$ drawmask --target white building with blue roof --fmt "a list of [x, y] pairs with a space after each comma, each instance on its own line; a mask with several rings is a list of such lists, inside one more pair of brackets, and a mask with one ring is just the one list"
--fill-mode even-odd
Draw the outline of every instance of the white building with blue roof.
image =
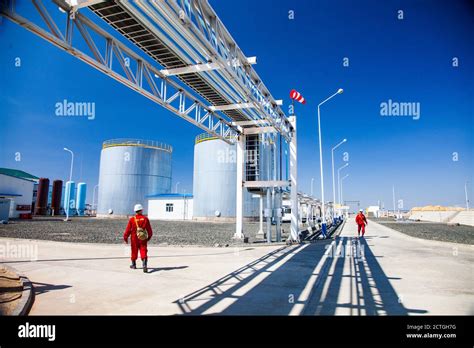
[[188, 194], [170, 193], [168, 194], [164, 194], [148, 195], [148, 218], [151, 220], [192, 220], [193, 216], [193, 194]]

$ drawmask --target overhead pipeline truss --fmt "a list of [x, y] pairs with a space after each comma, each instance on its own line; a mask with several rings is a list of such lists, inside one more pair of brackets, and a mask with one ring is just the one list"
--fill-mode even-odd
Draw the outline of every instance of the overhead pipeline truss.
[[[206, 0], [154, 0], [148, 1], [52, 0], [65, 14], [64, 30], [60, 29], [56, 13], [53, 17], [41, 0], [31, 1], [43, 22], [35, 23], [19, 14], [14, 0], [1, 0], [1, 14], [9, 19], [113, 78], [204, 130], [232, 144], [245, 127], [271, 127], [288, 141], [291, 136], [291, 125], [279, 106], [253, 68], [252, 63], [242, 52]], [[89, 53], [79, 49], [72, 37], [77, 31], [88, 49]], [[110, 30], [103, 29], [93, 17], [92, 12], [117, 33], [121, 38], [112, 35]], [[106, 42], [105, 47], [99, 43], [100, 39]], [[134, 49], [125, 43], [133, 43]]]

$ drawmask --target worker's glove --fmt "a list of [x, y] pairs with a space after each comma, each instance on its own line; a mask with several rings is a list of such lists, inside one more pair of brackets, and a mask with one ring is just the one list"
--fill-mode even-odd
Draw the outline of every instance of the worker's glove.
[[128, 244], [128, 239], [124, 239], [124, 243], [127, 244]]

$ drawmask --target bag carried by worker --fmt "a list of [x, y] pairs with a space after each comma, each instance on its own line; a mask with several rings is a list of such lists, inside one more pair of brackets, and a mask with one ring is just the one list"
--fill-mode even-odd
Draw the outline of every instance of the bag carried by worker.
[[139, 227], [138, 223], [136, 218], [134, 218], [136, 225], [137, 229], [136, 233], [139, 240], [147, 240], [148, 238], [148, 234], [146, 229]]

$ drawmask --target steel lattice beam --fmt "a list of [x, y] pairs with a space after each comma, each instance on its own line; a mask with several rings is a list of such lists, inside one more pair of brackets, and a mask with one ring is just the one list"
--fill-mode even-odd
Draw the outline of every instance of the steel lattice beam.
[[[0, 14], [56, 46], [146, 97], [177, 115], [207, 132], [229, 143], [234, 143], [240, 131], [222, 116], [212, 110], [195, 96], [181, 86], [177, 82], [166, 78], [159, 69], [151, 64], [79, 12], [70, 12], [67, 3], [60, 1], [55, 1], [65, 12], [66, 29], [64, 34], [59, 30], [59, 26], [50, 15], [40, 0], [33, 0], [34, 7], [50, 31], [43, 29], [39, 25], [17, 13], [14, 1], [3, 0], [1, 3]], [[72, 33], [76, 27], [83, 41], [90, 50], [90, 55], [74, 47], [72, 40]], [[97, 36], [106, 41], [106, 46], [102, 53], [96, 44]], [[137, 66], [136, 71], [132, 71], [131, 66]], [[125, 74], [120, 73], [119, 66]], [[94, 32], [94, 39], [90, 32]]]
[[[109, 0], [94, 6], [89, 7], [92, 11], [131, 42], [138, 47], [165, 69], [186, 68], [198, 64], [207, 64], [212, 62], [207, 57], [198, 52], [193, 42], [183, 38], [182, 34], [176, 26], [168, 22], [161, 13], [155, 10], [148, 1], [133, 2]], [[195, 91], [212, 105], [218, 105], [238, 103], [245, 99], [244, 95], [236, 91], [230, 84], [228, 79], [223, 79], [218, 72], [211, 70], [194, 73], [174, 75], [184, 84]], [[237, 120], [258, 119], [259, 115], [250, 116], [246, 113], [234, 110], [222, 112], [233, 121]]]
[[[175, 68], [184, 68], [197, 64], [217, 64], [221, 68], [201, 71], [195, 77], [204, 80], [209, 85], [203, 86], [202, 92], [211, 87], [228, 102], [214, 104], [215, 105], [253, 102], [255, 109], [241, 110], [229, 116], [246, 116], [233, 121], [256, 120], [265, 120], [273, 126], [277, 132], [283, 135], [290, 142], [291, 130], [291, 125], [285, 115], [279, 107], [280, 102], [273, 98], [251, 66], [254, 61], [245, 57], [212, 9], [205, 0], [194, 1], [168, 0], [159, 1], [127, 2], [109, 2], [125, 9], [127, 13], [151, 31], [170, 49], [170, 53], [177, 58]], [[107, 6], [93, 6], [93, 11], [98, 12]], [[200, 92], [201, 88], [197, 86], [196, 91]], [[116, 29], [123, 33], [121, 27]]]
[[253, 68], [248, 64], [247, 59], [216, 14], [206, 0], [166, 0], [162, 1], [152, 1], [153, 5], [166, 12], [172, 11], [178, 20], [176, 23], [181, 23], [181, 31], [187, 31], [199, 40], [199, 44], [204, 45], [211, 55], [218, 60], [229, 74], [230, 80], [235, 81], [244, 92], [248, 98], [256, 104], [264, 118], [268, 121], [288, 140], [291, 125], [276, 101], [265, 86]]

